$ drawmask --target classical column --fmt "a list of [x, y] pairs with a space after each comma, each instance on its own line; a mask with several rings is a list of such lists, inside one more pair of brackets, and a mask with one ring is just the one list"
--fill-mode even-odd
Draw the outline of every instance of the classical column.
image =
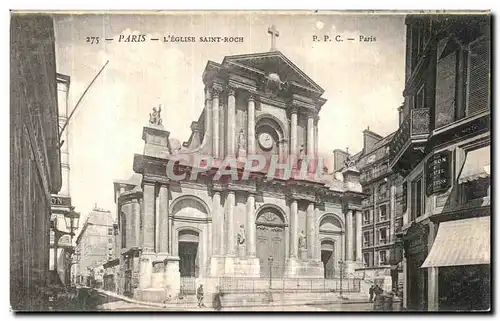
[[168, 185], [161, 184], [159, 188], [157, 201], [159, 205], [158, 207], [159, 211], [158, 215], [159, 217], [159, 228], [158, 232], [159, 250], [160, 253], [170, 253], [169, 244], [170, 231], [169, 230], [169, 200]]
[[319, 119], [320, 117], [316, 115], [314, 122], [314, 152], [316, 157], [318, 157], [319, 142], [318, 141], [318, 125]]
[[298, 205], [297, 200], [292, 200], [290, 204], [290, 250], [289, 257], [292, 258], [296, 258], [298, 257], [297, 253], [298, 249]]
[[236, 144], [235, 139], [235, 131], [236, 127], [235, 118], [235, 90], [232, 88], [228, 88], [228, 98], [227, 130], [227, 156], [231, 157], [235, 157], [235, 148]]
[[362, 215], [361, 211], [357, 210], [356, 212], [355, 210], [355, 229], [356, 249], [356, 261], [361, 262], [363, 261], [362, 252]]
[[212, 136], [212, 99], [211, 94], [209, 89], [207, 88], [205, 91], [205, 125], [204, 123], [205, 128], [204, 139], [202, 139], [208, 143], [208, 139], [213, 139]]
[[212, 153], [215, 158], [219, 158], [219, 91], [215, 89], [213, 89], [212, 96], [212, 106], [213, 124], [212, 147]]
[[320, 216], [320, 211], [316, 206], [315, 211], [315, 221], [314, 225], [315, 233], [315, 240], [314, 238], [315, 244], [315, 250], [314, 257], [316, 261], [321, 262], [321, 245], [319, 231], [319, 227], [318, 223]]
[[247, 255], [250, 257], [256, 257], [256, 235], [255, 212], [255, 196], [251, 192], [248, 196], [247, 201], [246, 225], [247, 237], [246, 235], [247, 243]]
[[307, 156], [312, 157], [314, 154], [315, 147], [314, 144], [314, 113], [310, 111], [307, 115]]
[[215, 254], [220, 255], [225, 255], [224, 248], [224, 231], [225, 227], [224, 218], [224, 214], [221, 210], [220, 203], [220, 191], [214, 191], [213, 196], [213, 215], [216, 219], [216, 223], [217, 229], [216, 233], [214, 233], [214, 242]]
[[314, 226], [315, 222], [314, 216], [315, 214], [315, 210], [314, 203], [310, 202], [307, 207], [306, 218], [307, 240], [306, 238], [307, 250], [307, 258], [310, 259], [314, 259], [314, 250], [316, 242], [315, 241], [315, 230]]
[[290, 136], [291, 136], [290, 150], [290, 154], [294, 156], [297, 156], [297, 116], [298, 110], [296, 107], [292, 107], [291, 112]]
[[251, 94], [248, 99], [248, 118], [247, 139], [247, 155], [251, 155], [255, 154], [255, 105], [254, 98]]
[[346, 261], [352, 261], [353, 259], [353, 240], [354, 242], [353, 233], [353, 215], [352, 210], [348, 210], [346, 214]]
[[235, 246], [236, 246], [234, 234], [234, 225], [233, 221], [235, 201], [235, 191], [228, 191], [226, 201], [226, 215], [225, 217], [226, 229], [225, 233], [226, 237], [226, 255], [235, 255]]
[[143, 182], [143, 208], [144, 212], [143, 227], [143, 233], [142, 231], [143, 240], [142, 244], [143, 248], [143, 253], [148, 252], [153, 252], [155, 243], [155, 184], [150, 182]]

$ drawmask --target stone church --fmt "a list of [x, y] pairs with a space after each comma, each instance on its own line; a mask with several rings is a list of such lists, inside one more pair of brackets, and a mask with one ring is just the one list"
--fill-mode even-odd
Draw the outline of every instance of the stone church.
[[[183, 288], [203, 284], [209, 293], [229, 280], [251, 279], [265, 287], [269, 278], [281, 280], [338, 278], [341, 268], [349, 274], [362, 262], [361, 217], [361, 188], [358, 170], [349, 164], [340, 172], [326, 175], [324, 179], [269, 178], [266, 172], [262, 171], [245, 179], [232, 180], [214, 179], [213, 171], [207, 171], [195, 179], [173, 180], [167, 174], [168, 163], [199, 155], [208, 155], [220, 160], [227, 158], [237, 159], [238, 172], [246, 158], [256, 154], [284, 160], [297, 155], [299, 170], [301, 157], [315, 158], [318, 154], [318, 131], [320, 110], [326, 101], [322, 96], [325, 91], [274, 46], [269, 52], [227, 56], [220, 63], [208, 61], [202, 77], [205, 88], [205, 103], [198, 120], [191, 123], [192, 133], [186, 142], [177, 145], [161, 122], [161, 108], [154, 108], [148, 124], [143, 128], [144, 153], [134, 155], [133, 176], [128, 180], [114, 182], [120, 252], [119, 292], [145, 300], [159, 301], [177, 297]], [[176, 171], [190, 173], [196, 165], [176, 165]]]

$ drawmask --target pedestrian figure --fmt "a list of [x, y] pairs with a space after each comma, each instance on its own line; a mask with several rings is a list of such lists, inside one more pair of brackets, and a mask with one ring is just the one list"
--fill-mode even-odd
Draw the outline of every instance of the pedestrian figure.
[[369, 298], [369, 302], [373, 302], [374, 292], [375, 286], [372, 284], [369, 289], [369, 293], [370, 297]]
[[222, 298], [223, 294], [219, 287], [217, 287], [217, 290], [213, 297], [213, 306], [216, 311], [220, 311], [222, 308]]
[[378, 284], [376, 284], [374, 289], [375, 299], [374, 298], [373, 310], [376, 311], [383, 311], [384, 307], [384, 300], [383, 291]]
[[203, 304], [204, 294], [203, 286], [201, 283], [197, 290], [197, 293], [198, 307], [205, 307], [204, 302]]

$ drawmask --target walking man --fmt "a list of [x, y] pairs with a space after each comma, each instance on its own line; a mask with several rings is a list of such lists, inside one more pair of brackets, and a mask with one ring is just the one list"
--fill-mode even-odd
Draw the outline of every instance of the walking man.
[[203, 304], [204, 294], [203, 286], [201, 283], [197, 290], [197, 293], [198, 307], [205, 307], [204, 302]]

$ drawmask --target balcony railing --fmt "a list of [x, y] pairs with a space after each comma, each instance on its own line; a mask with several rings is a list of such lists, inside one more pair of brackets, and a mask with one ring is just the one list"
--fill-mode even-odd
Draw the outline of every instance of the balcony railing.
[[421, 139], [426, 139], [426, 135], [430, 134], [430, 110], [427, 108], [419, 108], [417, 109], [412, 109], [409, 114], [400, 126], [393, 138], [390, 144], [390, 151], [389, 156], [391, 167], [401, 158], [401, 156], [412, 143]]
[[385, 163], [385, 165], [381, 165], [375, 168], [365, 172], [362, 172], [360, 176], [360, 182], [361, 184], [365, 184], [373, 180], [383, 176], [387, 174], [388, 172], [388, 167]]

